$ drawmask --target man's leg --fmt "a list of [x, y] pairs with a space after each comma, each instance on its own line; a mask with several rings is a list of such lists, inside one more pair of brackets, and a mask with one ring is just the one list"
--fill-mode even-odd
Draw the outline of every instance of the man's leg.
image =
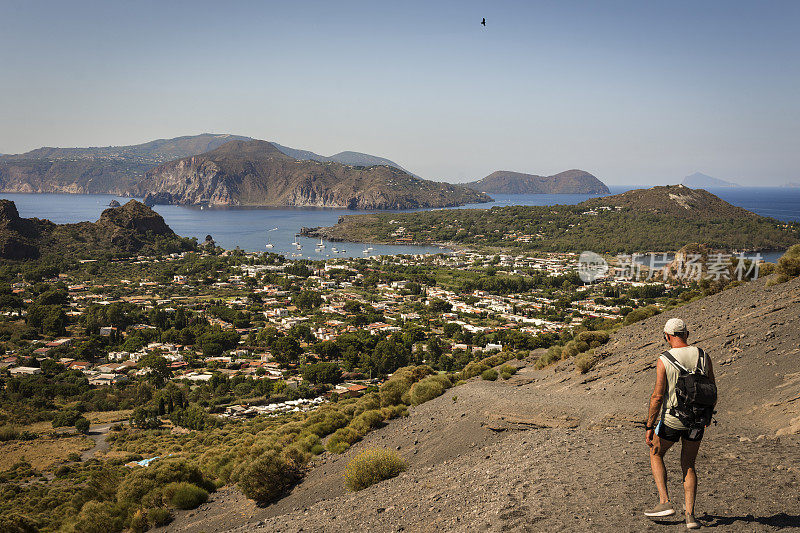
[[695, 468], [695, 462], [700, 446], [700, 441], [691, 441], [682, 438], [681, 455], [681, 464], [683, 475], [683, 480], [685, 495], [685, 509], [688, 514], [694, 514], [694, 507], [696, 495], [697, 483], [697, 478]]
[[664, 455], [671, 446], [676, 443], [662, 438], [654, 434], [653, 441], [653, 445], [650, 449], [650, 457], [651, 467], [655, 482], [659, 495], [660, 503], [668, 503], [669, 499], [667, 487], [667, 474], [663, 459]]

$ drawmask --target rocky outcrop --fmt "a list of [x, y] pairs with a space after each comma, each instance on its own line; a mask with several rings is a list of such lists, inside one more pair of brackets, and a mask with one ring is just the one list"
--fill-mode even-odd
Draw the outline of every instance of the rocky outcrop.
[[461, 186], [422, 180], [392, 166], [376, 166], [364, 167], [309, 160], [298, 160], [288, 156], [267, 141], [232, 141], [210, 152], [165, 163], [150, 171], [139, 189], [148, 204], [214, 205], [223, 206], [269, 206], [326, 207], [356, 209], [404, 209], [428, 207], [443, 207], [491, 201], [489, 196]]
[[550, 176], [543, 176], [507, 171], [496, 171], [482, 179], [465, 185], [476, 190], [489, 193], [510, 194], [606, 194], [610, 192], [606, 185], [590, 173], [581, 170], [573, 169]]
[[175, 251], [195, 248], [193, 243], [176, 235], [158, 214], [138, 201], [132, 200], [123, 206], [104, 210], [98, 222], [85, 222], [59, 225], [47, 220], [20, 218], [14, 203], [7, 200], [0, 200], [0, 258], [11, 260], [35, 259], [44, 253], [56, 253], [64, 257], [91, 257], [108, 253], [119, 253], [130, 254], [148, 250]]

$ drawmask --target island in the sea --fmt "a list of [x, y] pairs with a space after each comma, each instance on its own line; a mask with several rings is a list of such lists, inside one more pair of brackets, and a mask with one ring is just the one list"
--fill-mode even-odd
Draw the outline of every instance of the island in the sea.
[[682, 184], [688, 187], [697, 188], [708, 188], [731, 187], [738, 187], [739, 185], [733, 182], [710, 176], [699, 172], [694, 173], [685, 177]]
[[485, 193], [510, 194], [609, 194], [610, 192], [607, 186], [595, 176], [583, 170], [573, 169], [550, 176], [544, 176], [508, 171], [496, 171], [477, 181], [463, 184], [466, 186]]

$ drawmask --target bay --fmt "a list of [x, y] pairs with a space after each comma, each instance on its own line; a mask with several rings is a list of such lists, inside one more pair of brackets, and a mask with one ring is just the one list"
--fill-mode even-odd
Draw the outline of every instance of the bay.
[[[177, 234], [202, 240], [210, 234], [218, 244], [227, 249], [240, 248], [246, 251], [268, 251], [282, 254], [289, 258], [320, 259], [335, 257], [361, 257], [402, 254], [428, 254], [446, 251], [434, 246], [389, 245], [323, 242], [324, 248], [318, 247], [320, 241], [296, 236], [301, 227], [331, 226], [343, 215], [381, 212], [325, 208], [216, 208], [188, 206], [159, 205], [154, 208]], [[0, 193], [0, 197], [14, 201], [22, 217], [46, 218], [58, 224], [86, 221], [96, 221], [112, 200], [124, 203], [131, 199], [107, 195]], [[769, 216], [784, 221], [800, 221], [800, 188], [772, 188], [738, 187], [709, 190], [724, 200], [764, 216]], [[543, 194], [523, 195], [493, 194], [495, 202], [469, 205], [450, 209], [476, 208], [481, 209], [512, 205], [571, 205], [599, 195], [575, 194]], [[617, 194], [636, 187], [630, 186], [610, 186], [611, 194]], [[775, 261], [782, 253], [763, 254], [767, 260]], [[297, 248], [292, 242], [297, 242], [302, 248]]]

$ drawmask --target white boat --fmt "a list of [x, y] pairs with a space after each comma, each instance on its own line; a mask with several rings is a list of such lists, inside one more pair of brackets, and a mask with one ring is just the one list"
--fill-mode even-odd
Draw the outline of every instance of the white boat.
[[317, 248], [323, 249], [327, 246], [323, 243], [323, 241], [321, 237], [320, 240], [318, 244], [317, 243]]

